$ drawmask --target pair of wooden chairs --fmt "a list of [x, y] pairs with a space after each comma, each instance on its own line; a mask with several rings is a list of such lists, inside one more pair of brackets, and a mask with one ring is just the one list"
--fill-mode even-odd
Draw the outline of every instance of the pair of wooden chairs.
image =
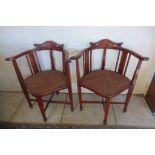
[[[68, 51], [64, 49], [64, 45], [52, 41], [48, 41], [41, 44], [34, 44], [34, 48], [12, 57], [5, 59], [7, 60], [11, 60], [13, 64], [15, 70], [22, 89], [25, 96], [31, 109], [32, 107], [32, 101], [37, 101], [39, 107], [43, 117], [43, 119], [46, 123], [47, 119], [45, 112], [50, 102], [51, 103], [70, 104], [71, 109], [72, 113], [74, 109], [73, 104], [72, 90], [69, 64], [72, 60], [76, 60], [76, 67], [77, 83], [80, 109], [82, 112], [82, 103], [98, 103], [104, 105], [104, 124], [108, 123], [107, 122], [107, 118], [110, 104], [119, 104], [119, 102], [112, 102], [110, 99], [118, 95], [123, 91], [128, 90], [127, 96], [125, 102], [123, 102], [124, 106], [123, 112], [126, 112], [128, 104], [134, 88], [142, 62], [143, 61], [148, 59], [128, 49], [122, 47], [122, 43], [116, 43], [111, 41], [107, 39], [104, 39], [94, 43], [90, 43], [90, 47], [87, 48], [78, 53], [77, 55], [70, 58]], [[50, 57], [51, 63], [51, 70], [42, 70], [38, 57], [38, 53], [41, 52], [47, 51], [48, 49]], [[87, 89], [97, 94], [102, 97], [102, 101], [84, 101], [82, 98], [82, 93], [81, 88], [87, 88]], [[116, 62], [114, 70], [106, 70], [105, 66], [107, 61], [106, 56], [108, 50], [113, 50], [117, 55]], [[24, 79], [18, 65], [17, 58], [25, 57], [31, 73], [31, 75]], [[95, 71], [92, 66], [92, 56], [93, 52], [97, 52], [96, 49], [102, 50], [102, 58], [101, 68]], [[132, 56], [138, 59], [138, 62], [136, 67], [132, 78], [130, 79], [126, 77], [126, 73], [130, 60]], [[58, 94], [61, 89], [68, 89], [69, 96], [70, 102], [52, 100], [54, 94]], [[55, 60], [53, 54], [54, 51], [61, 52], [62, 56], [62, 71], [57, 70], [55, 64]], [[80, 73], [79, 60], [82, 58], [83, 64], [83, 73], [81, 76]], [[51, 94], [50, 100], [44, 100], [42, 97], [48, 95]], [[34, 96], [35, 100], [30, 98], [30, 94]], [[44, 106], [44, 102], [48, 103]]]

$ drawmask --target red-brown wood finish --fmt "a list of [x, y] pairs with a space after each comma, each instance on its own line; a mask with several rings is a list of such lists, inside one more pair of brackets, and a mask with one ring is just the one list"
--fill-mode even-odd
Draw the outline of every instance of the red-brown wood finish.
[[84, 72], [85, 70], [84, 74], [87, 75], [85, 74], [89, 73], [90, 64], [89, 63], [89, 51], [86, 51], [85, 54], [85, 68]]
[[117, 57], [117, 59], [115, 67], [115, 72], [116, 72], [118, 65], [119, 60], [121, 51], [119, 50]]
[[127, 51], [122, 51], [122, 54], [119, 67], [118, 72], [121, 74], [123, 74], [124, 69], [127, 56], [128, 52], [127, 54]]
[[103, 122], [105, 126], [107, 122], [107, 120], [108, 114], [110, 106], [110, 98], [105, 98], [105, 101], [104, 112], [105, 110], [104, 115], [104, 121]]
[[79, 99], [80, 109], [82, 112], [82, 96], [81, 92], [80, 79], [80, 72], [79, 65], [79, 61], [77, 58], [76, 63], [76, 69], [77, 79], [77, 83], [78, 93]]
[[106, 48], [104, 48], [103, 51], [102, 64], [102, 65], [101, 69], [104, 70], [105, 66], [106, 56]]
[[45, 108], [43, 102], [42, 97], [38, 96], [40, 97], [36, 97], [36, 98], [38, 105], [43, 117], [43, 119], [46, 123], [47, 119], [45, 112]]
[[[110, 104], [123, 104], [124, 106], [123, 112], [127, 111], [127, 107], [131, 97], [138, 75], [142, 62], [142, 61], [146, 61], [150, 59], [146, 57], [144, 57], [133, 51], [126, 48], [123, 48], [122, 45], [124, 43], [116, 43], [108, 39], [104, 39], [94, 43], [91, 42], [89, 47], [83, 50], [76, 55], [72, 57], [71, 58], [71, 59], [76, 61], [76, 68], [77, 80], [78, 92], [80, 108], [82, 111], [82, 105], [83, 103], [88, 104], [100, 104], [103, 102], [99, 101], [83, 101], [82, 98], [81, 86], [81, 81], [82, 77], [83, 77], [92, 71], [92, 53], [94, 49], [102, 49], [103, 53], [101, 68], [99, 69], [103, 70], [107, 70], [105, 68], [106, 61], [108, 61], [106, 58], [107, 51], [105, 50], [109, 49], [113, 49], [115, 53], [116, 52], [118, 53], [115, 66], [114, 71], [122, 75], [122, 76], [126, 76], [127, 68], [128, 68], [131, 56], [132, 56], [138, 59], [139, 60], [136, 68], [134, 72], [133, 76], [131, 80], [130, 87], [129, 87], [127, 96], [125, 102], [112, 102], [111, 99], [113, 97], [103, 96], [101, 97], [105, 97], [104, 107], [105, 113], [104, 120], [104, 124], [106, 124], [109, 110]], [[80, 75], [79, 63], [79, 59], [84, 56], [83, 60], [84, 62], [83, 63], [84, 71], [83, 75]], [[95, 91], [92, 92], [96, 93], [97, 95], [101, 95]], [[90, 58], [89, 60], [89, 53], [91, 53]], [[89, 87], [88, 89], [92, 91]]]
[[51, 66], [52, 70], [55, 70], [55, 64], [53, 55], [53, 51], [51, 50], [50, 49], [50, 54], [51, 62]]
[[29, 60], [34, 74], [39, 72], [39, 67], [36, 60], [34, 55], [35, 53], [35, 51], [34, 53], [32, 49], [32, 52], [28, 54]]
[[[30, 107], [32, 108], [32, 101], [37, 101], [39, 107], [44, 121], [46, 122], [47, 120], [45, 112], [47, 108], [49, 103], [54, 103], [59, 104], [57, 103], [66, 104], [70, 104], [71, 108], [71, 112], [72, 111], [74, 110], [73, 103], [72, 90], [70, 74], [70, 68], [69, 64], [71, 61], [69, 58], [69, 54], [67, 50], [64, 49], [64, 45], [63, 44], [59, 44], [55, 42], [51, 41], [47, 41], [41, 44], [34, 44], [35, 48], [16, 55], [12, 57], [8, 58], [6, 58], [6, 61], [12, 61], [14, 68], [18, 78], [20, 84], [24, 94]], [[68, 89], [69, 97], [70, 101], [69, 102], [61, 101], [56, 101], [52, 100], [52, 98], [55, 93], [58, 94], [60, 90], [64, 89], [64, 87], [60, 88], [54, 92], [48, 91], [50, 92], [46, 92], [46, 95], [51, 94], [52, 94], [51, 98], [48, 100], [43, 100], [43, 96], [45, 95], [35, 96], [34, 94], [30, 94], [36, 97], [36, 99], [31, 99], [29, 95], [30, 93], [28, 90], [28, 89], [24, 83], [24, 80], [20, 70], [18, 66], [18, 64], [16, 60], [22, 58], [20, 57], [25, 57], [27, 61], [28, 66], [32, 75], [40, 72], [41, 70], [42, 72], [41, 68], [37, 53], [41, 51], [43, 52], [48, 50], [49, 51], [51, 63], [51, 70], [55, 71], [56, 69], [55, 64], [55, 60], [53, 55], [53, 51], [56, 52], [61, 52], [62, 54], [62, 69], [64, 73], [66, 76], [68, 85], [67, 85], [66, 89]], [[43, 102], [47, 102], [47, 104], [45, 107]]]

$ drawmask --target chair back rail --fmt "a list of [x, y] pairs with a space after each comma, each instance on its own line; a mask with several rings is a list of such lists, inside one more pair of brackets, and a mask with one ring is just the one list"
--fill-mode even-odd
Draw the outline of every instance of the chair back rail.
[[139, 60], [138, 62], [135, 70], [131, 81], [131, 85], [134, 87], [137, 79], [138, 77], [139, 71], [142, 64], [142, 60]]
[[25, 55], [26, 57], [26, 59], [31, 73], [32, 76], [33, 73], [32, 68], [27, 54]]
[[104, 48], [103, 51], [102, 59], [102, 63], [101, 70], [104, 70], [105, 68], [106, 55], [106, 48]]
[[28, 54], [29, 61], [31, 65], [33, 72], [34, 73], [38, 73], [39, 71], [39, 64], [38, 66], [37, 61], [34, 54], [35, 52], [33, 52], [33, 51]]
[[115, 73], [118, 67], [118, 64], [120, 57], [121, 52], [120, 49], [117, 56], [117, 60], [115, 66]]
[[87, 75], [85, 74], [89, 73], [90, 69], [90, 61], [89, 54], [90, 56], [90, 51], [89, 50], [85, 52], [85, 61], [84, 66], [85, 64], [84, 74]]
[[85, 54], [84, 52], [82, 56], [83, 60], [83, 75], [85, 72]]
[[128, 66], [131, 56], [130, 52], [129, 54], [128, 52], [128, 56], [127, 60], [124, 71], [123, 75], [126, 75], [126, 73]]
[[53, 52], [54, 51], [50, 50], [50, 54], [51, 66], [52, 70], [55, 70], [55, 63], [53, 55]]
[[127, 57], [128, 53], [126, 51], [122, 51], [122, 55], [120, 61], [118, 71], [120, 74], [123, 74], [124, 69]]
[[38, 56], [35, 50], [34, 53], [36, 60], [37, 63], [39, 68], [39, 71], [41, 71], [41, 66], [39, 61]]
[[66, 72], [65, 61], [65, 54], [62, 49], [62, 64], [63, 72], [65, 73]]
[[90, 48], [90, 72], [92, 69], [92, 50]]

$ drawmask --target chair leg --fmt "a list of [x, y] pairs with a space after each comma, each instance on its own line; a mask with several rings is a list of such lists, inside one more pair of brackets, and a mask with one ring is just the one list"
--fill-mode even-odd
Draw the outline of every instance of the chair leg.
[[44, 122], [48, 121], [47, 120], [45, 113], [45, 111], [43, 103], [42, 97], [36, 97], [37, 102], [43, 117]]
[[110, 98], [106, 98], [105, 101], [105, 105], [104, 109], [105, 109], [104, 121], [103, 122], [105, 126], [107, 123], [107, 118], [109, 110], [110, 104]]
[[128, 93], [126, 99], [124, 109], [123, 107], [123, 112], [126, 112], [127, 110], [128, 105], [133, 91], [133, 90], [132, 86], [130, 89], [129, 87]]
[[84, 110], [83, 109], [82, 104], [82, 99], [81, 88], [82, 87], [78, 86], [78, 94], [80, 107], [80, 111]]
[[72, 90], [70, 86], [69, 85], [68, 90], [69, 96], [71, 109], [72, 113], [74, 111], [73, 102]]
[[28, 93], [26, 89], [25, 91], [23, 88], [23, 92], [25, 96], [30, 108], [32, 108], [33, 107]]

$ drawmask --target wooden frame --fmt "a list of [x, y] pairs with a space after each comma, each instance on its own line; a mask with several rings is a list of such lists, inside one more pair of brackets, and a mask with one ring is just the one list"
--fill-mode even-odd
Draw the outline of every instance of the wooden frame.
[[[103, 97], [105, 98], [104, 111], [105, 109], [104, 124], [108, 123], [107, 122], [107, 118], [110, 105], [111, 104], [124, 104], [124, 106], [123, 111], [126, 112], [127, 111], [127, 107], [131, 97], [138, 75], [142, 62], [142, 61], [146, 61], [150, 59], [149, 58], [141, 56], [135, 52], [125, 48], [121, 47], [123, 43], [116, 43], [112, 41], [107, 39], [104, 39], [94, 43], [90, 43], [90, 47], [84, 49], [76, 55], [72, 57], [71, 56], [71, 60], [75, 60], [76, 62], [76, 68], [77, 82], [78, 92], [80, 108], [81, 112], [82, 110], [82, 104], [85, 103], [91, 104], [96, 103], [102, 104], [104, 101], [84, 101], [82, 100], [82, 96], [81, 87], [83, 87], [81, 84], [81, 77], [82, 77], [93, 71], [92, 68], [92, 53], [94, 49], [103, 49], [103, 54], [102, 61], [101, 70], [105, 70], [106, 56], [107, 49], [112, 49], [118, 51], [118, 54], [116, 63], [114, 71], [124, 76], [126, 75], [126, 73], [129, 63], [131, 56], [132, 56], [138, 59], [138, 62], [132, 78], [125, 102], [112, 102], [110, 101], [111, 97], [103, 96], [100, 97], [104, 98]], [[80, 74], [79, 60], [82, 56], [83, 58], [83, 64], [84, 72], [82, 76]], [[97, 94], [99, 95], [101, 95], [96, 92], [92, 90], [90, 91], [92, 91]], [[120, 54], [120, 53], [122, 53], [121, 57]], [[89, 89], [91, 88], [87, 88], [87, 89], [91, 90]]]
[[[8, 58], [6, 58], [6, 61], [12, 61], [15, 71], [19, 81], [21, 87], [28, 103], [30, 108], [32, 108], [32, 101], [37, 101], [39, 107], [43, 117], [43, 119], [46, 123], [47, 119], [45, 112], [49, 104], [50, 103], [54, 103], [59, 104], [57, 103], [66, 104], [70, 104], [71, 108], [71, 112], [72, 111], [74, 110], [73, 103], [72, 90], [70, 74], [70, 70], [69, 63], [71, 62], [69, 58], [69, 54], [67, 50], [64, 49], [64, 45], [63, 44], [59, 44], [55, 42], [51, 41], [47, 41], [41, 44], [34, 44], [35, 48], [16, 55], [12, 57]], [[50, 53], [51, 66], [51, 70], [56, 70], [55, 63], [54, 64], [53, 50], [56, 51], [61, 52], [62, 54], [62, 61], [63, 73], [66, 75], [67, 79], [67, 83], [68, 83], [67, 87], [63, 87], [58, 90], [57, 89], [54, 93], [53, 91], [46, 92], [46, 94], [40, 96], [36, 96], [34, 94], [30, 94], [36, 97], [36, 99], [31, 99], [27, 88], [25, 84], [24, 83], [24, 79], [18, 65], [17, 60], [18, 59], [22, 57], [25, 57], [27, 61], [31, 74], [33, 75], [41, 71], [42, 71], [41, 68], [39, 60], [36, 52], [43, 51], [47, 49]], [[69, 96], [70, 102], [60, 101], [56, 101], [52, 100], [52, 98], [55, 93], [59, 95], [59, 91], [63, 89], [68, 89]], [[52, 94], [49, 100], [43, 100], [42, 97], [50, 94]], [[46, 106], [44, 106], [43, 102], [47, 102]]]

